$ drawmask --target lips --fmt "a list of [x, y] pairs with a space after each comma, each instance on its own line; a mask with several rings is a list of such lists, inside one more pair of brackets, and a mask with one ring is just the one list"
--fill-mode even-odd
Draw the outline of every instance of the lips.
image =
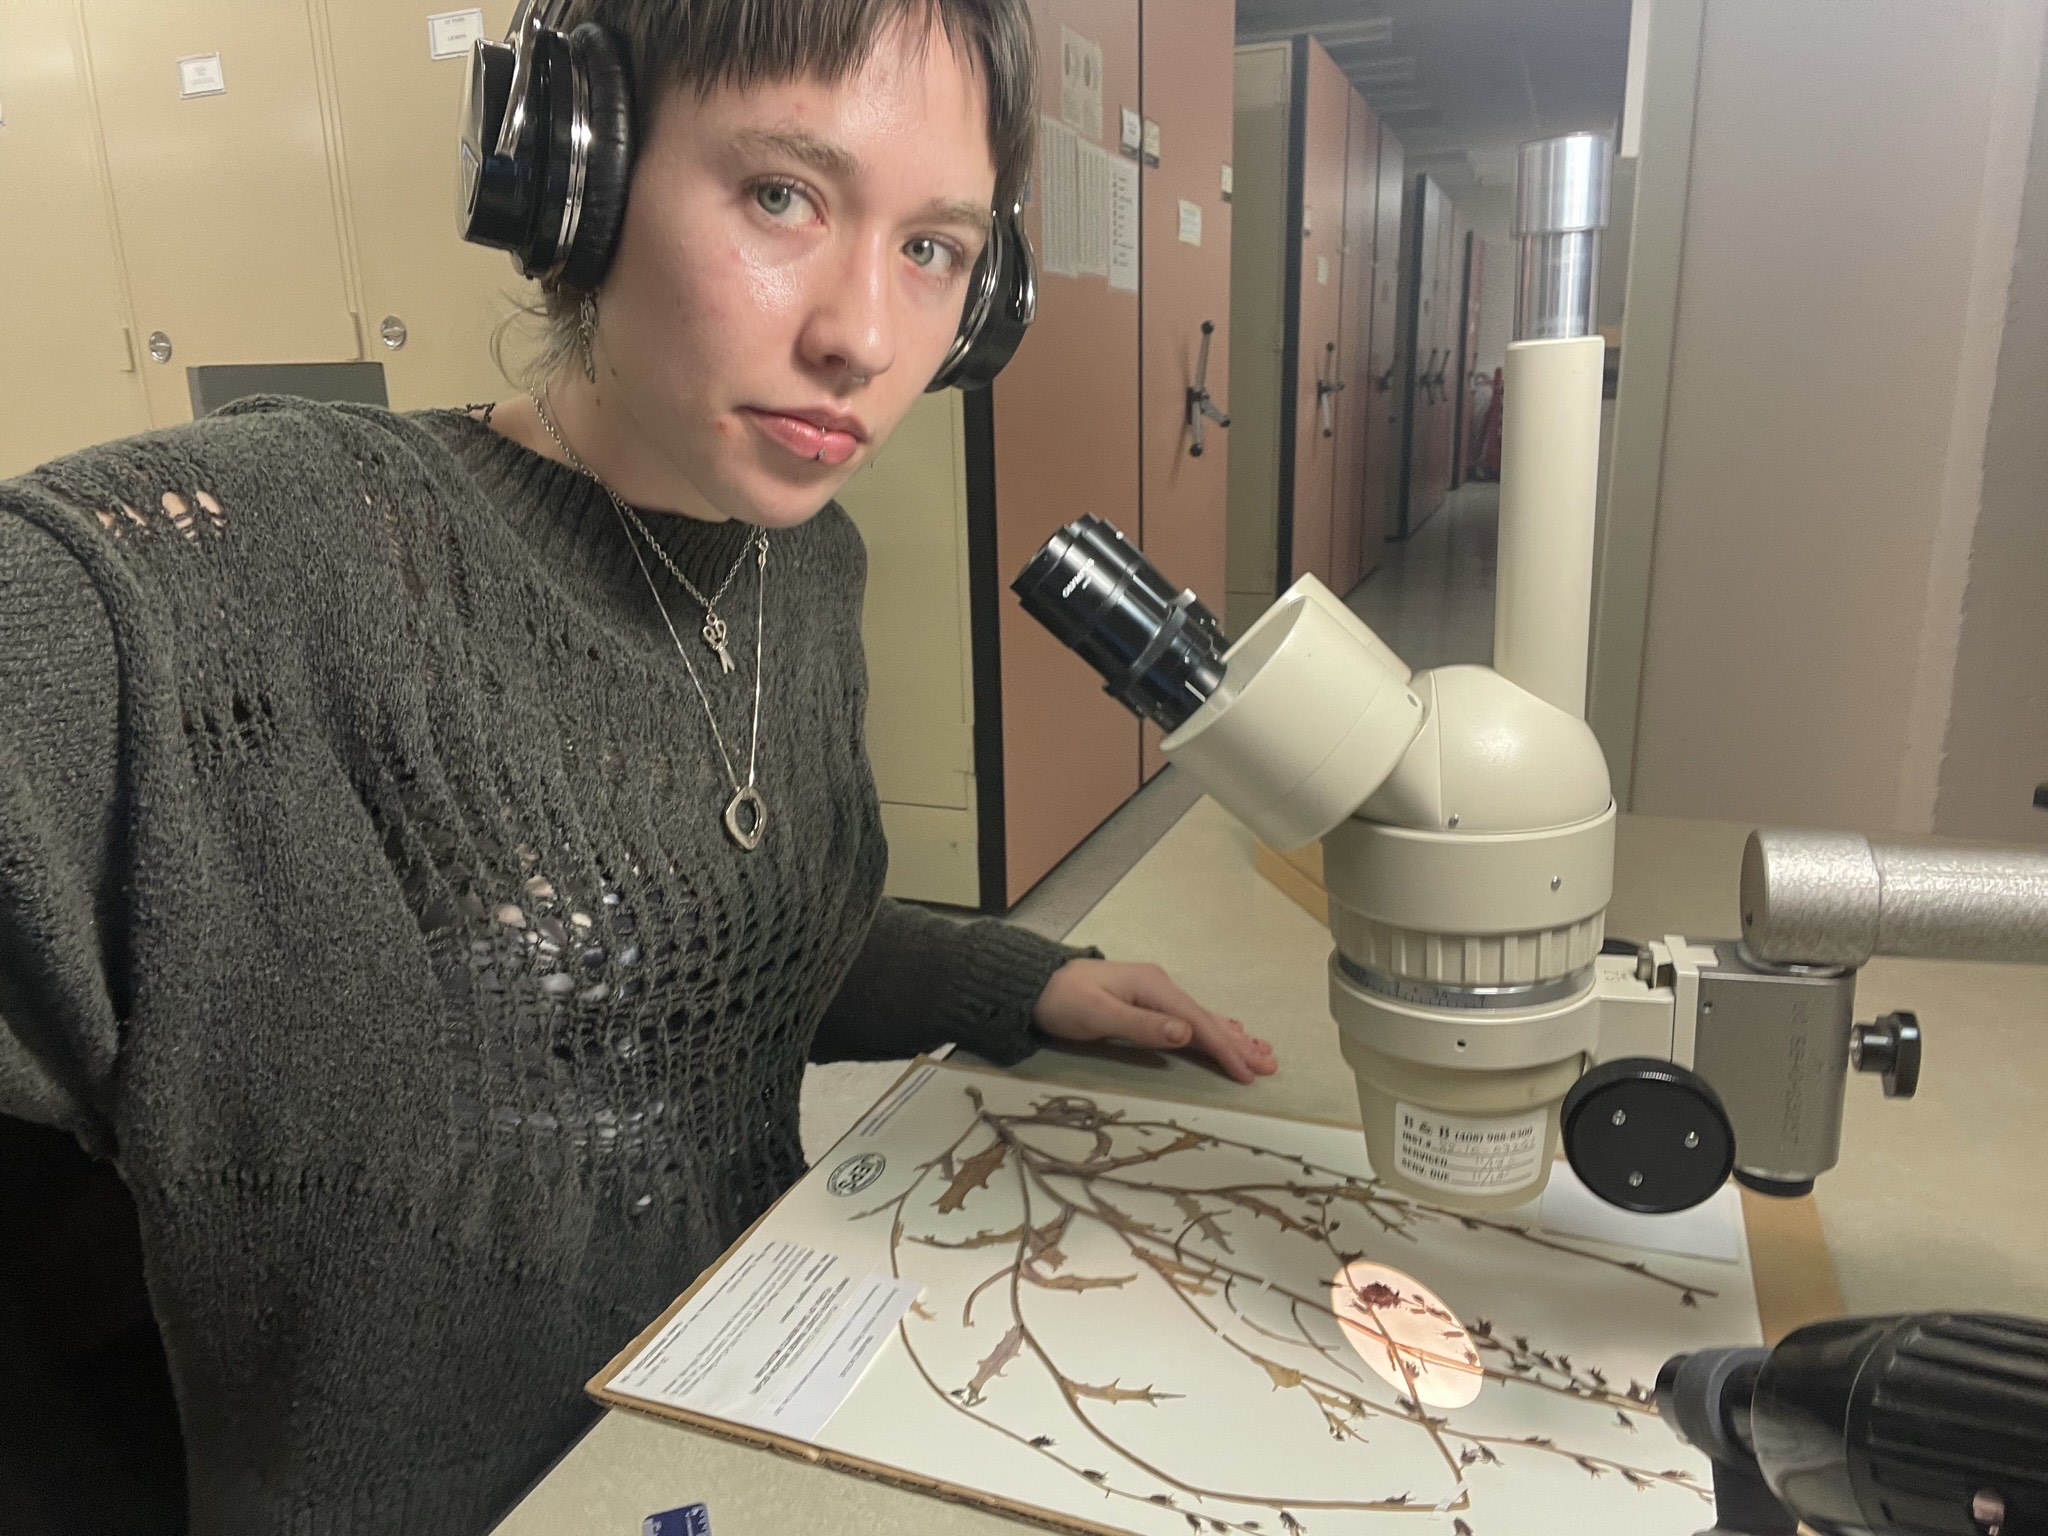
[[787, 450], [796, 458], [835, 466], [844, 464], [856, 454], [866, 434], [857, 419], [820, 411], [791, 412], [748, 407], [742, 412], [763, 435]]

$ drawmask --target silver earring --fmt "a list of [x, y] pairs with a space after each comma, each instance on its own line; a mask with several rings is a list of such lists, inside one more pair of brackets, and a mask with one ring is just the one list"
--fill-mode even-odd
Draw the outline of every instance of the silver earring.
[[597, 319], [597, 308], [594, 292], [585, 292], [580, 300], [578, 314], [578, 332], [581, 354], [582, 368], [587, 380], [594, 384], [597, 378], [593, 355], [594, 335]]

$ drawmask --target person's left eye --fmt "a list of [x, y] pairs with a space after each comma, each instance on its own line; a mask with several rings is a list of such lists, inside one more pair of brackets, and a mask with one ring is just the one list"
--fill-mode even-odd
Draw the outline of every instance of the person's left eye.
[[916, 237], [905, 243], [904, 253], [918, 268], [937, 275], [949, 275], [956, 270], [960, 260], [960, 251], [948, 242], [928, 237]]

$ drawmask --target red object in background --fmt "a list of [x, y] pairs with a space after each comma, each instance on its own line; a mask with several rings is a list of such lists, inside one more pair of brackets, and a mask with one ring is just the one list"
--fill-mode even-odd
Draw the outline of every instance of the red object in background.
[[1498, 481], [1500, 474], [1504, 377], [1502, 369], [1496, 368], [1493, 374], [1490, 399], [1478, 433], [1474, 442], [1471, 475], [1474, 479]]

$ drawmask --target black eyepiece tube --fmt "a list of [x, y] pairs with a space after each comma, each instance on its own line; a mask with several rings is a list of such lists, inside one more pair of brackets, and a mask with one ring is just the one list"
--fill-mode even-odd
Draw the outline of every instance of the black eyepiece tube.
[[1226, 642], [1214, 615], [1189, 591], [1176, 590], [1111, 523], [1086, 515], [1058, 531], [1031, 560], [1012, 585], [1027, 612], [1104, 677], [1106, 693], [1170, 733], [1195, 712], [1223, 680]]

